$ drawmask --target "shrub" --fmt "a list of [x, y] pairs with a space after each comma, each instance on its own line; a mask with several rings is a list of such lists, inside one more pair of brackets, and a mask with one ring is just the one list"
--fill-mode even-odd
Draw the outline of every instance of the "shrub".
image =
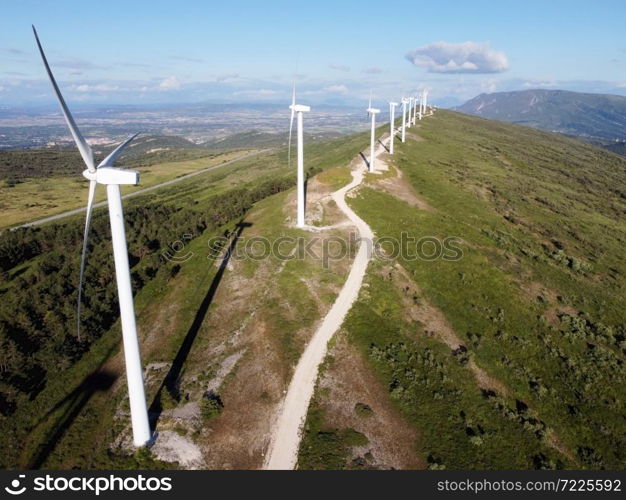
[[221, 412], [224, 406], [222, 400], [218, 395], [211, 393], [204, 395], [200, 403], [200, 409], [203, 420], [207, 422], [213, 419], [218, 416]]
[[372, 408], [368, 405], [360, 402], [355, 404], [355, 411], [358, 416], [363, 417], [367, 417], [372, 416], [373, 412]]
[[164, 387], [161, 391], [160, 396], [160, 400], [161, 408], [166, 410], [175, 408], [178, 404], [179, 401], [176, 398], [170, 391], [168, 388]]

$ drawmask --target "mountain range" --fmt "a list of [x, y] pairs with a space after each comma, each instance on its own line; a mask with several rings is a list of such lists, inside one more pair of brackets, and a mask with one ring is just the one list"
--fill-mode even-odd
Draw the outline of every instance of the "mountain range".
[[534, 89], [530, 90], [481, 94], [456, 108], [457, 111], [486, 118], [509, 122], [576, 137], [620, 153], [626, 152], [626, 97], [616, 95], [583, 93], [559, 90]]

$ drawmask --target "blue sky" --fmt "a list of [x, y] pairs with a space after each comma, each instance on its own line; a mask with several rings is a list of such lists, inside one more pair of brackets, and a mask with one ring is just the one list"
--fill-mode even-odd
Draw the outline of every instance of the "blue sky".
[[412, 1], [219, 1], [44, 1], [25, 0], [5, 3], [0, 20], [0, 105], [46, 104], [53, 101], [30, 29], [31, 22], [36, 25], [54, 71], [69, 101], [89, 103], [134, 103], [214, 101], [256, 101], [279, 102], [289, 97], [291, 81], [296, 74], [301, 101], [353, 104], [367, 98], [370, 87], [380, 102], [428, 86], [432, 102], [444, 104], [465, 100], [483, 92], [541, 87], [626, 94], [626, 38], [623, 23], [626, 18], [626, 2], [620, 1]]

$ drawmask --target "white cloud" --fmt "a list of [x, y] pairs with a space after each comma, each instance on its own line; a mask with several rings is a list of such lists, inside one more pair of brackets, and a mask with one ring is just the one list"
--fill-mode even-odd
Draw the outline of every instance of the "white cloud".
[[522, 85], [522, 87], [530, 89], [541, 88], [555, 88], [560, 85], [554, 81], [531, 80], [529, 81], [525, 81]]
[[244, 90], [233, 92], [233, 95], [237, 96], [240, 95], [252, 96], [263, 97], [273, 96], [281, 94], [281, 92], [276, 90], [268, 89], [250, 89], [248, 90]]
[[174, 55], [169, 57], [172, 59], [181, 60], [190, 62], [201, 63], [205, 62], [204, 59], [200, 58], [190, 57], [186, 56]]
[[83, 84], [73, 86], [75, 91], [82, 92], [111, 92], [119, 90], [118, 85], [102, 84], [93, 85]]
[[496, 79], [492, 78], [486, 78], [482, 80], [481, 79], [480, 85], [481, 89], [483, 92], [492, 93], [497, 91], [498, 87], [498, 82]]
[[221, 74], [216, 76], [216, 81], [218, 82], [222, 82], [231, 79], [236, 79], [240, 76], [239, 73], [230, 73], [226, 74]]
[[342, 84], [337, 84], [335, 85], [331, 85], [324, 88], [324, 91], [332, 93], [337, 93], [344, 94], [348, 92], [348, 89], [346, 85]]
[[2, 86], [0, 86], [0, 92], [2, 92], [6, 90], [6, 88]]
[[340, 71], [349, 72], [351, 68], [348, 66], [340, 64], [331, 64], [330, 63], [329, 68]]
[[480, 43], [468, 41], [461, 43], [451, 43], [443, 41], [438, 41], [416, 49], [407, 53], [405, 57], [416, 66], [427, 68], [428, 72], [437, 73], [496, 73], [505, 71], [508, 67], [508, 61], [505, 53], [491, 49], [488, 43]]
[[165, 91], [174, 90], [180, 89], [182, 85], [181, 81], [176, 77], [174, 76], [170, 76], [162, 81], [159, 85], [160, 89]]
[[67, 60], [55, 61], [54, 66], [57, 67], [72, 69], [77, 70], [98, 70], [107, 69], [106, 67], [99, 65], [95, 64], [90, 61], [78, 59], [71, 60]]

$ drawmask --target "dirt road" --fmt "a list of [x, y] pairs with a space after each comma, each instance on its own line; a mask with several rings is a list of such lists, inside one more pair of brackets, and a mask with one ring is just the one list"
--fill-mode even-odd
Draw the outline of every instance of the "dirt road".
[[[357, 298], [373, 250], [372, 245], [374, 236], [370, 227], [352, 211], [345, 200], [345, 195], [351, 190], [361, 184], [366, 172], [366, 166], [363, 162], [358, 169], [352, 171], [353, 181], [331, 195], [339, 208], [359, 231], [361, 242], [347, 279], [338, 296], [328, 313], [306, 347], [297, 365], [279, 414], [265, 459], [263, 469], [294, 469], [297, 464], [297, 458], [302, 429], [316, 382], [319, 367], [326, 354], [328, 342], [340, 327], [346, 315]], [[375, 155], [387, 150], [379, 143]]]

